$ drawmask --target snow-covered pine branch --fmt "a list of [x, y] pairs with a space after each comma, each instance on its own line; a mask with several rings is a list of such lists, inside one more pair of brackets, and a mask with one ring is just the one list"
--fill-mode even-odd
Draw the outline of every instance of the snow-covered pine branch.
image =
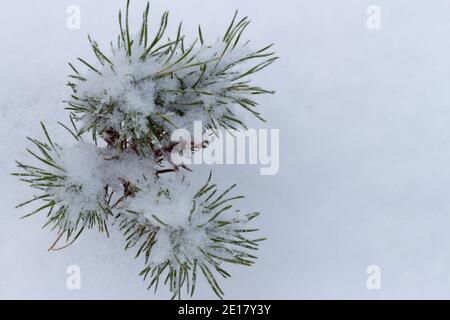
[[67, 102], [67, 108], [81, 124], [80, 133], [91, 130], [94, 137], [102, 136], [113, 146], [119, 148], [132, 147], [143, 153], [154, 153], [154, 147], [167, 147], [170, 142], [170, 133], [177, 128], [191, 128], [193, 120], [202, 121], [208, 129], [226, 128], [245, 128], [245, 123], [238, 113], [241, 108], [260, 118], [260, 113], [256, 110], [257, 102], [253, 100], [254, 95], [274, 92], [250, 84], [248, 77], [275, 62], [274, 52], [270, 52], [271, 45], [259, 50], [252, 50], [248, 41], [242, 41], [243, 33], [250, 22], [246, 17], [238, 21], [237, 12], [224, 35], [209, 45], [205, 40], [199, 26], [199, 37], [190, 43], [182, 33], [181, 23], [174, 39], [162, 42], [168, 23], [168, 12], [163, 14], [158, 31], [153, 39], [149, 39], [148, 24], [148, 6], [145, 10], [141, 30], [134, 36], [130, 35], [127, 6], [125, 20], [119, 12], [120, 32], [116, 43], [111, 43], [110, 53], [105, 53], [93, 39], [89, 36], [90, 43], [98, 61], [92, 64], [79, 57], [78, 61], [83, 70], [70, 64], [73, 71], [69, 85], [73, 90], [73, 94]]
[[[189, 168], [173, 164], [169, 157], [174, 145], [170, 138], [175, 128], [192, 128], [194, 121], [203, 121], [205, 130], [246, 128], [243, 120], [238, 114], [242, 108], [261, 118], [256, 109], [255, 95], [274, 92], [251, 85], [248, 77], [271, 64], [277, 59], [268, 46], [260, 50], [251, 50], [248, 42], [242, 42], [242, 35], [249, 22], [247, 18], [238, 20], [237, 12], [223, 36], [211, 44], [207, 44], [199, 27], [197, 40], [188, 43], [180, 26], [175, 37], [163, 42], [168, 22], [168, 12], [164, 13], [154, 37], [150, 38], [148, 23], [149, 5], [145, 8], [141, 29], [137, 35], [131, 36], [128, 20], [129, 0], [124, 16], [119, 12], [120, 34], [107, 55], [91, 37], [88, 38], [98, 62], [91, 63], [79, 58], [80, 67], [70, 64], [73, 73], [68, 84], [73, 91], [66, 108], [70, 113], [70, 125], [60, 124], [69, 131], [76, 141], [73, 146], [61, 146], [54, 142], [43, 124], [44, 140], [30, 139], [35, 148], [27, 150], [33, 159], [32, 165], [16, 162], [20, 172], [14, 174], [36, 191], [36, 196], [17, 207], [40, 203], [27, 217], [42, 212], [47, 212], [47, 225], [58, 232], [57, 239], [50, 249], [59, 250], [72, 244], [85, 229], [94, 229], [108, 234], [108, 228], [118, 225], [123, 232], [127, 249], [135, 249], [137, 257], [142, 255], [145, 265], [141, 275], [149, 281], [149, 288], [157, 288], [160, 282], [167, 284], [174, 298], [181, 298], [182, 292], [193, 295], [198, 274], [204, 277], [218, 297], [222, 298], [224, 294], [217, 280], [217, 275], [227, 278], [229, 274], [225, 269], [227, 263], [250, 266], [256, 258], [254, 253], [263, 239], [250, 236], [259, 229], [247, 226], [260, 213], [243, 213], [235, 207], [235, 203], [244, 197], [232, 194], [235, 185], [223, 191], [211, 182], [211, 174], [206, 184], [199, 188], [192, 185], [188, 177]], [[89, 131], [94, 143], [85, 141]], [[101, 138], [105, 144], [97, 144]]]

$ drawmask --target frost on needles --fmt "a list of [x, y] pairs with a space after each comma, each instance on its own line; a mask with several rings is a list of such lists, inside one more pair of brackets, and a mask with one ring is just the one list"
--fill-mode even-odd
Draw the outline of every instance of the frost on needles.
[[[43, 140], [29, 139], [35, 148], [26, 150], [35, 161], [31, 165], [17, 162], [20, 173], [13, 173], [35, 190], [36, 196], [17, 207], [39, 203], [26, 217], [42, 212], [47, 214], [47, 226], [57, 231], [57, 239], [49, 249], [58, 251], [70, 245], [87, 229], [95, 229], [108, 234], [108, 228], [119, 227], [125, 237], [126, 249], [135, 250], [136, 257], [143, 256], [144, 266], [141, 275], [147, 280], [148, 288], [156, 290], [161, 283], [168, 286], [173, 298], [181, 298], [183, 292], [193, 296], [198, 276], [203, 276], [216, 295], [221, 298], [224, 294], [218, 283], [218, 276], [226, 278], [231, 276], [225, 269], [228, 263], [251, 266], [256, 258], [255, 254], [262, 239], [253, 235], [259, 230], [249, 225], [260, 213], [245, 213], [235, 208], [236, 202], [243, 197], [234, 193], [235, 184], [228, 188], [220, 188], [212, 182], [212, 174], [202, 187], [195, 187], [189, 179], [192, 169], [172, 162], [170, 156], [176, 145], [170, 138], [176, 128], [192, 129], [194, 121], [202, 121], [204, 132], [213, 135], [219, 130], [246, 130], [242, 114], [248, 112], [262, 120], [254, 100], [255, 95], [274, 93], [252, 84], [249, 77], [273, 63], [277, 58], [271, 50], [272, 45], [258, 50], [251, 49], [248, 41], [243, 41], [243, 34], [250, 21], [246, 18], [238, 19], [237, 12], [223, 36], [211, 43], [206, 42], [199, 26], [197, 39], [190, 42], [183, 36], [181, 23], [175, 36], [165, 41], [169, 13], [163, 13], [158, 28], [149, 36], [149, 3], [143, 14], [142, 26], [137, 34], [132, 35], [129, 26], [129, 0], [124, 17], [119, 11], [119, 34], [107, 53], [89, 35], [89, 42], [98, 61], [89, 62], [78, 57], [77, 64], [69, 64], [72, 71], [68, 84], [73, 92], [66, 102], [70, 120], [68, 125], [60, 123], [76, 140], [73, 146], [61, 146], [54, 141], [42, 122]], [[208, 147], [208, 139], [191, 144], [193, 152]]]

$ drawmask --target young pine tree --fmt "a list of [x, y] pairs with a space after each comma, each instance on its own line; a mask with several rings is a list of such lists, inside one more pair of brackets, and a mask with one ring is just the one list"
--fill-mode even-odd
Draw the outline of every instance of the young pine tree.
[[196, 188], [189, 182], [190, 168], [182, 164], [177, 165], [170, 159], [175, 147], [186, 141], [171, 141], [171, 134], [178, 128], [191, 128], [194, 121], [202, 121], [205, 139], [189, 143], [189, 151], [198, 152], [208, 147], [208, 134], [215, 134], [218, 130], [245, 129], [245, 123], [239, 113], [243, 110], [261, 119], [254, 96], [274, 93], [252, 84], [249, 77], [271, 64], [277, 59], [271, 51], [271, 45], [258, 50], [252, 50], [248, 41], [243, 41], [243, 34], [250, 21], [246, 18], [238, 19], [237, 12], [224, 34], [216, 41], [207, 43], [199, 26], [197, 39], [189, 42], [184, 35], [180, 24], [174, 37], [165, 40], [169, 13], [163, 13], [157, 29], [151, 32], [149, 26], [149, 3], [145, 9], [140, 30], [134, 35], [129, 28], [129, 0], [124, 14], [119, 12], [119, 36], [111, 43], [109, 51], [102, 50], [96, 41], [88, 36], [96, 61], [92, 63], [78, 57], [76, 64], [69, 63], [72, 72], [67, 85], [73, 90], [66, 102], [70, 125], [61, 124], [76, 140], [73, 146], [63, 146], [55, 142], [42, 123], [44, 140], [30, 139], [35, 149], [26, 149], [34, 161], [33, 165], [17, 162], [18, 173], [13, 173], [35, 190], [35, 196], [17, 207], [39, 203], [26, 217], [43, 212], [47, 215], [46, 225], [57, 232], [57, 238], [49, 250], [60, 250], [74, 243], [84, 230], [93, 229], [107, 233], [110, 227], [119, 227], [125, 237], [126, 249], [135, 251], [137, 257], [141, 256], [144, 264], [141, 274], [147, 281], [149, 289], [157, 289], [161, 283], [168, 286], [173, 298], [182, 298], [182, 291], [193, 296], [198, 276], [203, 276], [215, 294], [222, 299], [224, 294], [218, 283], [218, 276], [226, 278], [231, 276], [225, 269], [228, 263], [251, 266], [256, 258], [255, 254], [262, 239], [253, 235], [259, 230], [249, 225], [260, 213], [244, 213], [235, 208], [237, 201], [244, 197], [233, 194], [235, 185], [223, 190], [212, 182], [211, 174], [203, 186]]

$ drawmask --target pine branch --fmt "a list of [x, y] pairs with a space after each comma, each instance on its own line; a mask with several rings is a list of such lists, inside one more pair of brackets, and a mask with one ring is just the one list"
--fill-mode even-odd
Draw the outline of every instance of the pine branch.
[[[234, 206], [243, 196], [232, 194], [236, 184], [221, 192], [210, 176], [205, 184], [195, 192], [184, 174], [193, 171], [185, 165], [176, 165], [170, 157], [176, 145], [171, 139], [174, 130], [191, 125], [200, 118], [203, 122], [203, 132], [209, 131], [247, 129], [246, 123], [236, 112], [243, 109], [262, 121], [255, 96], [275, 93], [251, 83], [250, 77], [273, 64], [277, 59], [271, 45], [253, 51], [244, 37], [250, 22], [247, 17], [239, 18], [237, 11], [223, 36], [215, 43], [208, 44], [199, 25], [196, 39], [187, 40], [180, 23], [173, 40], [166, 38], [169, 12], [163, 14], [154, 34], [150, 34], [149, 3], [145, 6], [139, 31], [135, 35], [130, 28], [130, 0], [126, 0], [125, 15], [118, 11], [119, 34], [116, 41], [111, 42], [110, 52], [101, 49], [98, 43], [89, 35], [89, 44], [96, 58], [94, 62], [77, 57], [78, 64], [68, 63], [71, 71], [67, 85], [73, 91], [65, 102], [70, 122], [66, 124], [58, 122], [75, 140], [75, 145], [62, 147], [54, 141], [42, 122], [43, 140], [28, 138], [33, 146], [27, 150], [31, 165], [16, 161], [18, 172], [12, 174], [33, 189], [34, 196], [16, 207], [31, 207], [23, 219], [45, 212], [47, 221], [44, 226], [56, 231], [57, 236], [49, 251], [61, 250], [73, 244], [87, 230], [95, 229], [108, 235], [110, 226], [117, 226], [123, 233], [126, 250], [136, 250], [135, 258], [143, 258], [144, 268], [140, 274], [149, 283], [147, 288], [157, 290], [161, 283], [168, 287], [173, 299], [181, 299], [183, 292], [193, 297], [198, 279], [202, 276], [219, 299], [225, 296], [217, 278], [229, 278], [230, 274], [225, 269], [228, 264], [252, 266], [257, 258], [255, 254], [264, 238], [252, 237], [259, 230], [249, 226], [260, 213], [244, 214]], [[186, 145], [195, 153], [207, 147], [210, 141], [206, 139]], [[88, 132], [93, 143], [86, 142]]]

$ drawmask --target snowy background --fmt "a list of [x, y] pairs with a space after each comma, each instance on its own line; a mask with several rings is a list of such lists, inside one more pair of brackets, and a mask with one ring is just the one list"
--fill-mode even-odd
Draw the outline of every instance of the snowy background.
[[[245, 208], [264, 212], [259, 223], [269, 240], [263, 244], [258, 262], [254, 268], [232, 268], [233, 278], [221, 282], [228, 299], [378, 298], [450, 298], [450, 0], [370, 0], [245, 0], [189, 0], [152, 0], [151, 13], [154, 22], [166, 8], [171, 12], [171, 31], [181, 19], [187, 34], [195, 32], [198, 22], [204, 27], [205, 38], [213, 39], [226, 28], [235, 9], [253, 20], [246, 36], [259, 46], [274, 42], [281, 60], [255, 78], [263, 86], [277, 90], [277, 96], [260, 98], [268, 128], [279, 128], [281, 136], [281, 168], [277, 176], [260, 176], [258, 166], [220, 166], [215, 169], [216, 178], [223, 186], [237, 182], [242, 193], [246, 195]], [[18, 219], [23, 212], [14, 209], [15, 205], [31, 196], [31, 191], [8, 174], [14, 170], [14, 160], [25, 158], [26, 136], [40, 137], [39, 121], [43, 119], [59, 142], [71, 139], [55, 122], [67, 120], [62, 101], [67, 95], [66, 76], [69, 72], [67, 62], [78, 57], [92, 57], [85, 34], [90, 33], [103, 45], [117, 35], [117, 12], [125, 2], [117, 0], [0, 0], [0, 137], [0, 198], [2, 205], [0, 224], [0, 298], [43, 298], [74, 299], [87, 298], [164, 299], [169, 296], [164, 289], [155, 294], [147, 292], [140, 276], [141, 264], [122, 250], [122, 240], [116, 233], [108, 240], [94, 232], [87, 232], [75, 245], [60, 252], [47, 253], [56, 234], [41, 229], [45, 217], [38, 216], [22, 221]], [[378, 264], [382, 273], [382, 290], [367, 290], [366, 267]], [[67, 7], [73, 4], [80, 6], [82, 15], [81, 31], [66, 29]], [[83, 289], [71, 291], [66, 288], [68, 265], [80, 265]], [[382, 29], [377, 31], [368, 30], [366, 8], [373, 3], [382, 11]], [[139, 21], [145, 1], [133, 0], [131, 21]], [[196, 298], [214, 298], [206, 285], [201, 285]], [[250, 119], [251, 127], [264, 126]]]

